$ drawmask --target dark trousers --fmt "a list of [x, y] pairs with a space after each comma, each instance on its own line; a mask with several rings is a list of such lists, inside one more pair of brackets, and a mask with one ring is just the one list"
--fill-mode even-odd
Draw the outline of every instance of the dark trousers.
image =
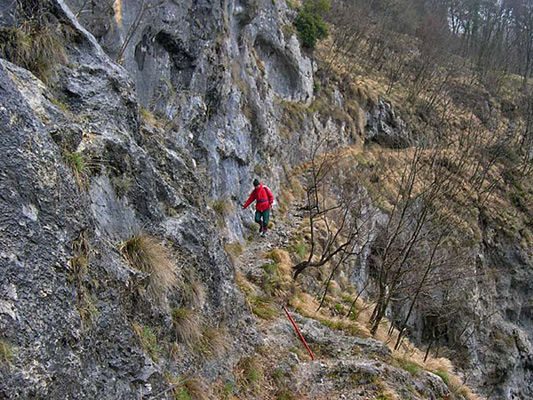
[[262, 212], [258, 211], [255, 212], [255, 222], [259, 224], [262, 229], [262, 230], [266, 231], [268, 227], [270, 212], [270, 208]]

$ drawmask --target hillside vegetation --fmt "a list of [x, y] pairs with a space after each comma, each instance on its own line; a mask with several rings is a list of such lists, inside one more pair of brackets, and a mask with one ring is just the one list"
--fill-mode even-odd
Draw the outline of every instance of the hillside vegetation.
[[[334, 0], [144, 1], [28, 0], [0, 4], [0, 154], [0, 368], [0, 399], [126, 398], [195, 400], [474, 399], [532, 398], [533, 364], [533, 272], [533, 160], [533, 7], [528, 0]], [[240, 210], [255, 177], [269, 186], [277, 197], [267, 237], [258, 235], [252, 212]], [[306, 352], [284, 310], [295, 318], [316, 359]]]

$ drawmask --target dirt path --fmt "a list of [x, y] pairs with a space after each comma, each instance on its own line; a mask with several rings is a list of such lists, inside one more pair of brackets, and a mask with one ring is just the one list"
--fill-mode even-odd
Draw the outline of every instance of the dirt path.
[[[250, 233], [252, 237], [247, 242], [241, 255], [236, 260], [235, 267], [238, 272], [247, 277], [255, 275], [261, 271], [261, 267], [272, 261], [265, 258], [266, 253], [274, 249], [288, 250], [291, 236], [298, 231], [298, 229], [302, 222], [302, 218], [301, 213], [298, 209], [299, 205], [295, 203], [291, 205], [291, 210], [284, 215], [278, 210], [274, 208], [271, 219], [274, 225], [263, 238], [258, 231], [258, 225], [254, 223], [254, 231]], [[254, 217], [251, 217], [252, 222]]]

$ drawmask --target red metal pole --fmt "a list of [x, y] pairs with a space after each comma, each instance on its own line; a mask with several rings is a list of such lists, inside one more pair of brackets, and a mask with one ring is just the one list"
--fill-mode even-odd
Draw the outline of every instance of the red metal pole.
[[293, 325], [301, 340], [305, 346], [310, 355], [312, 360], [314, 360], [314, 356], [311, 350], [300, 331], [297, 325], [285, 306], [283, 306], [283, 308], [286, 314]]

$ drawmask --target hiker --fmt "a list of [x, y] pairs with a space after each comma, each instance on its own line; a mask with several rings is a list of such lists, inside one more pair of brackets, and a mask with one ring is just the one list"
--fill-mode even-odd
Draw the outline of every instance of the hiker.
[[269, 218], [270, 214], [270, 209], [273, 203], [274, 198], [269, 188], [260, 183], [258, 179], [254, 179], [253, 183], [254, 189], [245, 204], [242, 206], [243, 210], [247, 208], [253, 201], [256, 201], [256, 205], [255, 220], [260, 226], [259, 231], [262, 236], [266, 234], [268, 227]]

